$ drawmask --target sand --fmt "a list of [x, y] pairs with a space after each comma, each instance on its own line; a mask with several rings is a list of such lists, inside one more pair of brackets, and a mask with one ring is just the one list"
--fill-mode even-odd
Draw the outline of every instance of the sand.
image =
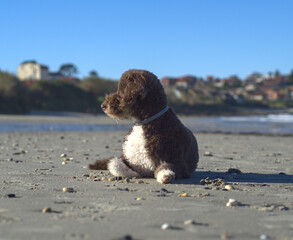
[[[200, 162], [197, 170], [190, 179], [176, 181], [172, 184], [164, 185], [158, 183], [153, 179], [115, 179], [106, 171], [91, 171], [85, 167], [99, 158], [120, 155], [123, 138], [126, 132], [46, 132], [0, 133], [0, 178], [1, 182], [0, 199], [0, 239], [135, 239], [139, 240], [154, 239], [293, 239], [293, 137], [220, 134], [195, 134], [198, 140], [200, 153]], [[225, 206], [230, 199], [236, 199], [236, 206]], [[73, 192], [63, 192], [64, 187], [73, 188]], [[162, 224], [167, 228], [163, 231]], [[13, 121], [12, 117], [7, 119]]]

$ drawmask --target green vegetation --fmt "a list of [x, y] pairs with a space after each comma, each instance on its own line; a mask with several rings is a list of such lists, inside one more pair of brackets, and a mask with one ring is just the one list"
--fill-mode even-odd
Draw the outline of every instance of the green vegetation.
[[[117, 88], [117, 81], [109, 80], [97, 77], [97, 74], [83, 80], [76, 84], [68, 83], [56, 80], [52, 81], [20, 81], [13, 75], [6, 72], [0, 72], [0, 114], [22, 114], [27, 113], [32, 110], [57, 111], [67, 111], [101, 113], [100, 105], [103, 101], [106, 93], [114, 92]], [[68, 75], [73, 74], [74, 70], [70, 69], [69, 65]]]
[[58, 81], [54, 81], [50, 82], [46, 81], [37, 81], [29, 90], [27, 97], [27, 103], [30, 109], [42, 110], [59, 111], [73, 111], [84, 112], [89, 109], [97, 108], [97, 104], [95, 96], [92, 94], [87, 92], [72, 84]]
[[6, 72], [1, 72], [0, 70], [0, 113], [14, 113], [18, 114], [27, 112], [28, 110], [25, 99], [27, 92], [27, 90], [15, 76]]

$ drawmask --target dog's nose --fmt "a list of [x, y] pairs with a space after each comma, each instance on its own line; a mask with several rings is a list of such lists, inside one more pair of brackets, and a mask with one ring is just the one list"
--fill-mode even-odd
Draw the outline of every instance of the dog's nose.
[[106, 110], [106, 106], [103, 102], [101, 105], [101, 108], [103, 111]]

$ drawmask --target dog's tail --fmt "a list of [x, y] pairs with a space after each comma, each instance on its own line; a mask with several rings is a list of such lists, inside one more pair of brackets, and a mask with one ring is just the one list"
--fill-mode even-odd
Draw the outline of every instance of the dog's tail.
[[108, 168], [108, 164], [111, 159], [112, 158], [106, 158], [108, 159], [104, 159], [98, 160], [94, 163], [93, 164], [89, 164], [88, 168], [92, 170], [107, 170]]

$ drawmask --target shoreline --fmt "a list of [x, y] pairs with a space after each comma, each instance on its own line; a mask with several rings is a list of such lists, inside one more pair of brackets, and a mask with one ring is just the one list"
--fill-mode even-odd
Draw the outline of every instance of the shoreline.
[[[132, 127], [132, 122], [128, 120], [122, 120], [116, 121], [105, 115], [73, 114], [67, 113], [67, 115], [63, 114], [58, 116], [52, 115], [0, 115], [0, 132], [13, 132], [17, 131], [30, 132], [36, 132], [40, 131], [45, 132], [49, 131], [58, 132], [67, 131], [71, 132], [94, 131], [127, 131]], [[225, 117], [191, 117], [179, 116], [182, 123], [196, 133], [232, 134], [249, 135], [285, 136], [293, 136], [293, 115], [284, 115], [280, 121], [280, 115], [268, 115], [268, 117], [253, 116]]]

